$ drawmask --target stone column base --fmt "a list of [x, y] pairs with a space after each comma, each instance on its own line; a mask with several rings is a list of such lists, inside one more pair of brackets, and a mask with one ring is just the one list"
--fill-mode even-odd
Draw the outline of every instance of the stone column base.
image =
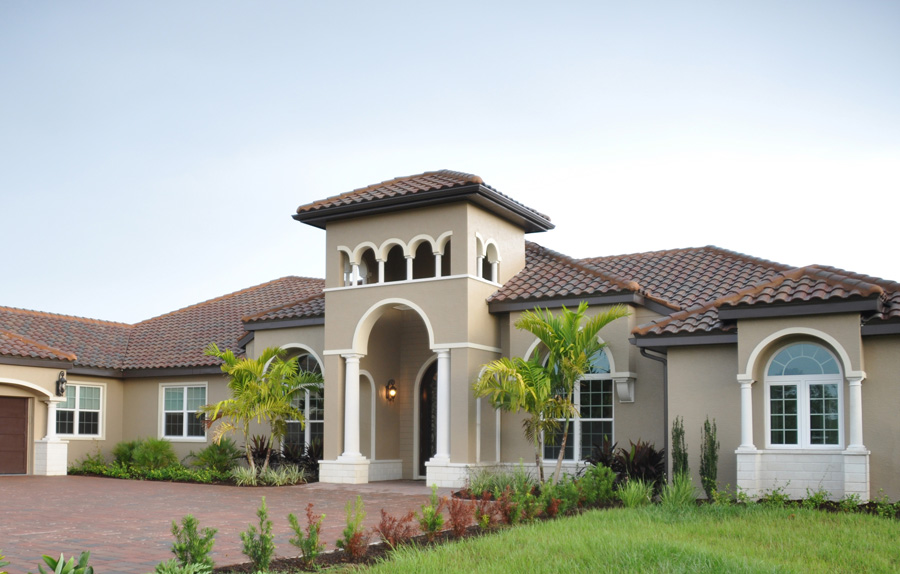
[[435, 459], [433, 458], [425, 463], [426, 469], [426, 485], [429, 486], [437, 485], [438, 487], [461, 488], [465, 485], [468, 474], [469, 464], [451, 463], [445, 459]]
[[864, 449], [860, 450], [848, 450], [843, 451], [844, 496], [855, 494], [859, 495], [861, 502], [869, 501], [870, 497], [869, 468], [869, 451]]
[[364, 458], [352, 460], [342, 460], [339, 458], [335, 460], [325, 461], [319, 461], [319, 481], [325, 483], [356, 484], [364, 484], [369, 482], [369, 471], [370, 461]]
[[67, 449], [68, 441], [56, 439], [45, 439], [35, 441], [34, 458], [34, 467], [33, 474], [45, 476], [61, 476], [67, 474]]

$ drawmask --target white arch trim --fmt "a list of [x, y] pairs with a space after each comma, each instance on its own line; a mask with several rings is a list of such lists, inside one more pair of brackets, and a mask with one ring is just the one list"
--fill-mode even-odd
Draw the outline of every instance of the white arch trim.
[[351, 264], [357, 264], [357, 265], [361, 263], [361, 258], [367, 249], [372, 249], [373, 253], [377, 259], [379, 252], [379, 247], [372, 242], [368, 241], [365, 241], [356, 246], [351, 259]]
[[[610, 374], [617, 373], [615, 366], [615, 362], [612, 353], [608, 349], [608, 345], [602, 349], [606, 355], [609, 362], [610, 370]], [[528, 348], [524, 358], [527, 360], [541, 343], [540, 339], [536, 338]], [[600, 343], [605, 344], [607, 343], [599, 336], [597, 338]]]
[[437, 250], [436, 243], [434, 239], [430, 235], [426, 234], [419, 234], [412, 238], [409, 242], [409, 249], [410, 253], [414, 255], [416, 250], [421, 243], [427, 242], [432, 248], [433, 252]]
[[501, 262], [502, 260], [496, 241], [493, 239], [489, 239], [486, 243], [484, 247], [484, 255], [487, 260], [492, 263], [497, 262]]
[[409, 256], [409, 248], [405, 241], [398, 238], [389, 238], [382, 243], [376, 252], [376, 256], [380, 256], [382, 260], [386, 261], [390, 250], [396, 245], [401, 247], [404, 257]]
[[485, 241], [482, 236], [479, 232], [475, 232], [476, 244], [476, 257], [485, 257]]
[[413, 394], [413, 408], [414, 412], [413, 423], [413, 476], [420, 478], [424, 478], [419, 475], [420, 459], [420, 450], [419, 446], [420, 442], [420, 399], [420, 388], [423, 377], [428, 368], [438, 360], [437, 353], [425, 360], [416, 375]]
[[6, 384], [14, 386], [24, 387], [48, 398], [53, 398], [54, 396], [51, 392], [35, 384], [20, 380], [0, 377], [0, 384]]
[[[288, 343], [279, 347], [283, 350], [296, 349], [300, 349], [308, 353], [316, 360], [323, 375], [325, 374], [325, 366], [324, 362], [317, 352], [310, 347], [302, 343]], [[268, 367], [268, 362], [265, 366]]]
[[438, 236], [435, 242], [436, 246], [436, 250], [439, 250], [439, 253], [443, 255], [447, 244], [450, 240], [452, 235], [452, 231], [447, 231]]
[[368, 342], [373, 327], [382, 314], [390, 307], [401, 305], [409, 308], [417, 313], [425, 324], [428, 334], [429, 349], [434, 349], [434, 330], [424, 310], [412, 301], [400, 298], [389, 298], [380, 301], [371, 306], [362, 316], [357, 324], [353, 337], [352, 346], [352, 353], [366, 355]]
[[841, 343], [829, 334], [819, 330], [805, 327], [789, 327], [776, 332], [768, 336], [758, 343], [750, 355], [744, 373], [738, 375], [738, 380], [752, 380], [752, 375], [760, 357], [768, 347], [780, 339], [790, 336], [800, 335], [818, 339], [829, 344], [833, 350], [837, 352], [840, 359], [845, 377], [852, 378], [860, 376], [865, 377], [865, 372], [852, 370], [852, 366], [849, 355]]
[[375, 408], [378, 397], [375, 386], [374, 379], [369, 371], [360, 369], [360, 379], [366, 378], [370, 384], [371, 392], [371, 410], [370, 451], [371, 460], [377, 460], [376, 453], [376, 408]]

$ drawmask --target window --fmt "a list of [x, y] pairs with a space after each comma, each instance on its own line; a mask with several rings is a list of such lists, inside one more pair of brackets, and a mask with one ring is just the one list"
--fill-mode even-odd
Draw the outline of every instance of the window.
[[810, 343], [797, 343], [784, 348], [773, 357], [766, 372], [766, 398], [768, 431], [767, 442], [769, 447], [803, 448], [838, 447], [843, 443], [842, 414], [842, 378], [838, 364], [833, 355], [821, 346]]
[[56, 433], [64, 435], [99, 437], [102, 433], [100, 427], [102, 387], [95, 386], [68, 384], [66, 392], [66, 401], [61, 403], [57, 407]]
[[[564, 459], [571, 460], [580, 460], [590, 455], [593, 445], [601, 445], [606, 441], [613, 442], [613, 382], [610, 376], [610, 364], [606, 351], [602, 349], [591, 358], [591, 369], [576, 386], [573, 400], [580, 416], [572, 420], [569, 427], [569, 437], [566, 445]], [[554, 440], [545, 440], [544, 455], [545, 459], [556, 459], [560, 453], [562, 428]], [[573, 452], [577, 452], [577, 457], [573, 457]]]
[[[321, 444], [323, 440], [324, 430], [324, 393], [321, 389], [317, 391], [308, 391], [302, 396], [296, 398], [294, 406], [303, 409], [306, 422], [305, 426], [298, 421], [287, 421], [287, 433], [285, 437], [285, 444], [302, 447], [317, 442]], [[303, 353], [298, 358], [298, 366], [301, 370], [321, 373], [321, 368], [315, 357], [308, 353]]]
[[198, 418], [197, 410], [206, 403], [206, 385], [200, 385], [194, 386], [180, 385], [163, 387], [164, 403], [163, 436], [169, 438], [205, 439], [205, 421], [202, 415]]

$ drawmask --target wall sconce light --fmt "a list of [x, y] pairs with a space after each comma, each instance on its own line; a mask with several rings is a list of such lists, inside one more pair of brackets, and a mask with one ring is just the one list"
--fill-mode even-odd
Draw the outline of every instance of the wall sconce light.
[[67, 380], [64, 371], [60, 371], [57, 378], [56, 383], [56, 396], [64, 396], [66, 391]]
[[397, 390], [395, 385], [395, 381], [391, 378], [386, 385], [385, 396], [388, 402], [391, 403], [393, 402], [397, 394]]

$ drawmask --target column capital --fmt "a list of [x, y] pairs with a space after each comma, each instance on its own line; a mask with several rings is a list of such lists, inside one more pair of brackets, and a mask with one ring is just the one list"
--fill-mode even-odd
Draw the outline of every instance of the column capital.
[[737, 381], [741, 386], [748, 385], [753, 385], [756, 381], [751, 376], [747, 375], [739, 374], [737, 377]]
[[346, 354], [341, 354], [341, 357], [345, 359], [345, 361], [358, 363], [365, 355], [356, 353], [350, 353]]
[[438, 355], [438, 358], [445, 357], [445, 358], [449, 357], [450, 353], [450, 349], [448, 348], [436, 348], [432, 350]]
[[862, 381], [866, 378], [866, 373], [863, 371], [848, 371], [845, 376], [849, 385], [852, 386], [861, 385]]

